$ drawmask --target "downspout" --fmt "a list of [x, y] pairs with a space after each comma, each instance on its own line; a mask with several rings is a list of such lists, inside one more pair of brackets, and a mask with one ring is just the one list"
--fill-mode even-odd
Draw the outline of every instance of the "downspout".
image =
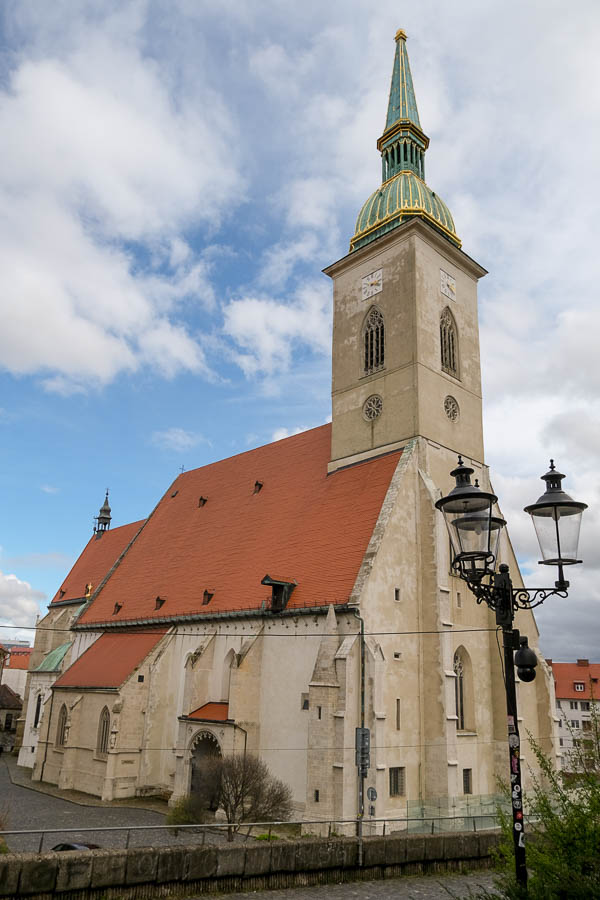
[[247, 731], [241, 726], [234, 722], [234, 729], [238, 729], [242, 731], [244, 734], [244, 747], [243, 754], [245, 760], [247, 748]]
[[[360, 649], [360, 727], [364, 729], [365, 725], [365, 644], [364, 621], [357, 608], [353, 610], [354, 614], [360, 623], [359, 643]], [[365, 778], [363, 766], [358, 766], [358, 797], [357, 820], [358, 854], [358, 866], [362, 868], [363, 862], [363, 839], [364, 797], [364, 786]]]

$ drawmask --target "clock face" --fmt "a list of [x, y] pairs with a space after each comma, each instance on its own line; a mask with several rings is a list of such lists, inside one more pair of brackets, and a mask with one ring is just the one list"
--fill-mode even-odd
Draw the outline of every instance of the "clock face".
[[382, 270], [381, 268], [362, 278], [362, 298], [366, 299], [382, 291], [383, 283]]
[[440, 287], [441, 293], [453, 300], [456, 300], [456, 283], [454, 278], [443, 270], [440, 269]]

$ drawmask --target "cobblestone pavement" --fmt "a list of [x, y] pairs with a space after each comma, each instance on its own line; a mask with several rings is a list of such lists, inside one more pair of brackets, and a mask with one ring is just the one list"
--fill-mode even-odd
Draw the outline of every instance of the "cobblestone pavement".
[[[86, 828], [149, 826], [165, 824], [165, 814], [154, 810], [104, 803], [96, 798], [85, 795], [85, 806], [81, 802], [55, 796], [56, 790], [49, 792], [13, 783], [9, 775], [14, 774], [13, 762], [0, 759], [0, 812], [6, 812], [7, 830], [52, 829], [65, 829], [61, 833], [45, 835], [42, 849], [48, 849], [60, 842], [67, 841], [94, 843], [104, 848], [117, 848], [126, 846], [127, 831], [105, 832], [101, 831], [83, 832], [77, 829]], [[177, 834], [170, 830], [162, 831], [151, 829], [130, 833], [129, 846], [149, 846], [187, 844], [202, 841], [202, 836], [189, 830], [181, 831]], [[17, 836], [6, 835], [6, 842], [13, 851], [38, 851], [40, 844], [40, 834]], [[225, 837], [213, 832], [207, 832], [205, 841], [213, 843], [224, 841]], [[19, 772], [25, 779], [28, 773]]]
[[[235, 894], [235, 900], [286, 900], [457, 900], [465, 898], [475, 898], [484, 891], [493, 893], [493, 873], [481, 872], [467, 875], [441, 875], [416, 877], [412, 876], [374, 881], [324, 885]], [[223, 898], [229, 895], [217, 895]]]

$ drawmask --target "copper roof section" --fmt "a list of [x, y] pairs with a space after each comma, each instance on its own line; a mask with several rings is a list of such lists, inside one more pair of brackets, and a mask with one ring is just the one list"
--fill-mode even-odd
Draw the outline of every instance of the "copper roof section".
[[71, 601], [77, 599], [83, 600], [86, 596], [87, 586], [91, 584], [92, 591], [96, 589], [143, 523], [143, 520], [115, 528], [97, 535], [92, 536], [58, 591], [54, 597], [52, 603]]
[[66, 688], [118, 688], [135, 670], [166, 633], [166, 628], [149, 632], [106, 633], [100, 636], [56, 681], [53, 687]]
[[[326, 425], [180, 475], [170, 487], [106, 583], [76, 624], [127, 622], [177, 616], [261, 609], [270, 603], [271, 590], [260, 583], [266, 573], [282, 573], [297, 583], [286, 609], [347, 603], [399, 458], [401, 450], [326, 475], [330, 453], [330, 425]], [[208, 604], [202, 605], [205, 590], [214, 595]], [[200, 497], [210, 497], [208, 504], [198, 506]], [[255, 494], [256, 481], [262, 482], [262, 489]], [[165, 600], [157, 610], [156, 596]]]
[[229, 720], [229, 704], [226, 702], [208, 702], [199, 708], [188, 714], [186, 718], [207, 721], [224, 722]]

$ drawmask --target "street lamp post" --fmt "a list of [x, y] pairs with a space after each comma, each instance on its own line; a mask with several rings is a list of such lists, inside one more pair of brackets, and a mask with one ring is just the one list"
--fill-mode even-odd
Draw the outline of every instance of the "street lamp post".
[[504, 564], [497, 566], [500, 535], [506, 521], [494, 510], [498, 498], [492, 493], [480, 489], [477, 479], [473, 485], [470, 478], [474, 471], [458, 457], [458, 466], [451, 473], [456, 482], [452, 492], [437, 501], [436, 506], [443, 513], [449, 533], [452, 550], [452, 567], [467, 584], [479, 604], [483, 602], [495, 612], [497, 625], [502, 628], [503, 638], [511, 794], [516, 873], [517, 880], [526, 890], [527, 880], [517, 703], [514, 669], [516, 664], [520, 680], [526, 682], [534, 681], [537, 658], [517, 629], [512, 628], [517, 609], [533, 609], [552, 595], [567, 597], [569, 582], [564, 579], [564, 566], [578, 563], [577, 550], [581, 518], [587, 504], [574, 501], [562, 490], [561, 483], [564, 476], [557, 472], [551, 459], [550, 469], [542, 478], [546, 484], [545, 493], [534, 503], [524, 509], [532, 516], [542, 555], [541, 564], [558, 566], [558, 578], [554, 588], [513, 588], [508, 566]]

